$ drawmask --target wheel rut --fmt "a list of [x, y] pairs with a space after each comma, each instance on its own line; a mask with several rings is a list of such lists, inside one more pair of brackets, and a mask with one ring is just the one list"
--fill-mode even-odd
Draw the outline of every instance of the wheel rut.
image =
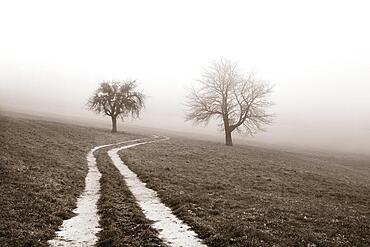
[[102, 148], [114, 146], [123, 145], [109, 150], [108, 154], [114, 164], [121, 174], [130, 191], [133, 195], [146, 218], [153, 222], [152, 227], [159, 232], [158, 236], [165, 243], [170, 246], [177, 247], [185, 246], [200, 247], [205, 246], [197, 236], [197, 234], [187, 225], [175, 216], [170, 209], [161, 202], [157, 194], [154, 190], [147, 188], [145, 184], [126, 166], [117, 153], [122, 150], [152, 143], [168, 140], [170, 138], [154, 136], [153, 138], [144, 138], [131, 140], [118, 143], [103, 145], [95, 147], [87, 154], [88, 172], [85, 181], [85, 189], [77, 201], [77, 207], [73, 212], [77, 215], [64, 221], [61, 227], [56, 233], [56, 237], [48, 242], [50, 246], [94, 246], [97, 242], [97, 234], [100, 230], [98, 209], [97, 204], [99, 197], [101, 172], [99, 172], [94, 152]]

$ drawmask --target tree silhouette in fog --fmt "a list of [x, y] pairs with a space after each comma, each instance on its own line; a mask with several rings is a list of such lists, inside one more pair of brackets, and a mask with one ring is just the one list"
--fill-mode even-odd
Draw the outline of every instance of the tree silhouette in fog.
[[198, 89], [193, 88], [189, 93], [187, 101], [188, 113], [187, 111], [186, 120], [191, 120], [195, 123], [201, 123], [208, 124], [212, 118], [219, 120], [219, 126], [225, 133], [226, 145], [232, 146], [232, 132], [236, 130], [241, 133], [254, 134], [259, 130], [263, 130], [263, 126], [271, 123], [272, 115], [267, 112], [268, 107], [273, 104], [269, 99], [273, 87], [267, 82], [259, 80], [251, 73], [244, 75], [238, 71], [237, 63], [224, 59], [213, 63], [208, 69], [205, 69], [199, 82], [200, 85]]
[[117, 132], [117, 118], [121, 118], [122, 120], [126, 117], [130, 115], [134, 118], [139, 117], [140, 112], [144, 107], [144, 103], [145, 95], [138, 91], [137, 90], [137, 85], [136, 81], [120, 81], [102, 82], [99, 87], [95, 92], [94, 95], [89, 98], [87, 104], [89, 109], [99, 114], [102, 114], [111, 117], [112, 123], [112, 131], [113, 133]]

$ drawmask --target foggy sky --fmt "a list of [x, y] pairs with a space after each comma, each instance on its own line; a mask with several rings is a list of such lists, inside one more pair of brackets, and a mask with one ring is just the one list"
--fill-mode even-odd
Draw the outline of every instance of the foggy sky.
[[184, 123], [184, 101], [187, 89], [196, 83], [203, 68], [208, 66], [211, 61], [223, 57], [238, 61], [241, 70], [256, 72], [257, 77], [275, 84], [273, 100], [276, 104], [272, 110], [276, 115], [274, 122], [267, 130], [251, 139], [269, 143], [306, 145], [352, 151], [367, 152], [370, 146], [370, 34], [368, 30], [370, 19], [368, 12], [370, 5], [364, 1], [129, 1], [4, 1], [0, 5], [0, 108], [16, 107], [20, 109], [90, 118], [96, 118], [95, 114], [87, 111], [85, 107], [86, 100], [103, 80], [137, 79], [144, 94], [148, 94], [147, 106], [141, 120], [131, 123], [143, 126], [217, 134], [213, 123], [207, 128], [193, 127], [191, 123]]

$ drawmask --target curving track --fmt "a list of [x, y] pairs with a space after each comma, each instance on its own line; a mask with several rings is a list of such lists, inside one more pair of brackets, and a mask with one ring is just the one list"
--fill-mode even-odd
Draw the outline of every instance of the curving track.
[[49, 241], [50, 246], [94, 246], [98, 240], [96, 235], [99, 231], [99, 217], [97, 207], [97, 202], [99, 198], [100, 185], [100, 181], [101, 174], [98, 169], [94, 155], [95, 151], [102, 148], [136, 142], [138, 142], [133, 144], [125, 145], [109, 150], [108, 153], [114, 164], [123, 176], [125, 181], [138, 203], [147, 218], [155, 223], [151, 224], [159, 233], [159, 237], [170, 246], [176, 247], [185, 246], [191, 246], [198, 247], [205, 246], [197, 237], [196, 233], [174, 215], [168, 207], [161, 203], [155, 191], [146, 187], [144, 183], [140, 181], [136, 174], [131, 171], [123, 162], [118, 155], [118, 151], [142, 145], [170, 139], [166, 137], [162, 138], [155, 136], [152, 138], [146, 138], [131, 140], [113, 144], [98, 146], [92, 149], [87, 155], [88, 169], [88, 173], [85, 180], [85, 190], [78, 199], [77, 204], [77, 208], [73, 211], [76, 216], [64, 221], [59, 231], [57, 231], [54, 239]]

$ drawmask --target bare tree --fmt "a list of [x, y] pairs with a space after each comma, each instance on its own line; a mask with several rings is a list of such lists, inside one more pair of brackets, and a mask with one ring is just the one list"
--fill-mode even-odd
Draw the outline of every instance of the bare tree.
[[139, 117], [140, 112], [144, 107], [144, 103], [145, 95], [140, 92], [136, 91], [137, 86], [136, 81], [128, 81], [122, 81], [102, 82], [99, 87], [96, 91], [93, 96], [90, 97], [87, 104], [90, 110], [94, 111], [99, 114], [101, 113], [107, 116], [111, 117], [112, 123], [112, 131], [113, 133], [117, 132], [117, 118], [121, 118], [122, 120], [130, 114], [133, 118]]
[[272, 115], [267, 112], [267, 108], [273, 104], [269, 99], [273, 87], [267, 82], [256, 79], [252, 73], [244, 75], [238, 71], [237, 64], [228, 60], [222, 59], [212, 64], [209, 68], [205, 70], [199, 82], [201, 86], [197, 89], [193, 89], [189, 92], [187, 103], [188, 109], [186, 120], [191, 120], [195, 123], [201, 123], [208, 124], [211, 119], [214, 118], [220, 121], [219, 127], [225, 132], [226, 145], [232, 146], [232, 132], [236, 130], [241, 133], [254, 134], [259, 130], [263, 130], [263, 125], [271, 123]]

